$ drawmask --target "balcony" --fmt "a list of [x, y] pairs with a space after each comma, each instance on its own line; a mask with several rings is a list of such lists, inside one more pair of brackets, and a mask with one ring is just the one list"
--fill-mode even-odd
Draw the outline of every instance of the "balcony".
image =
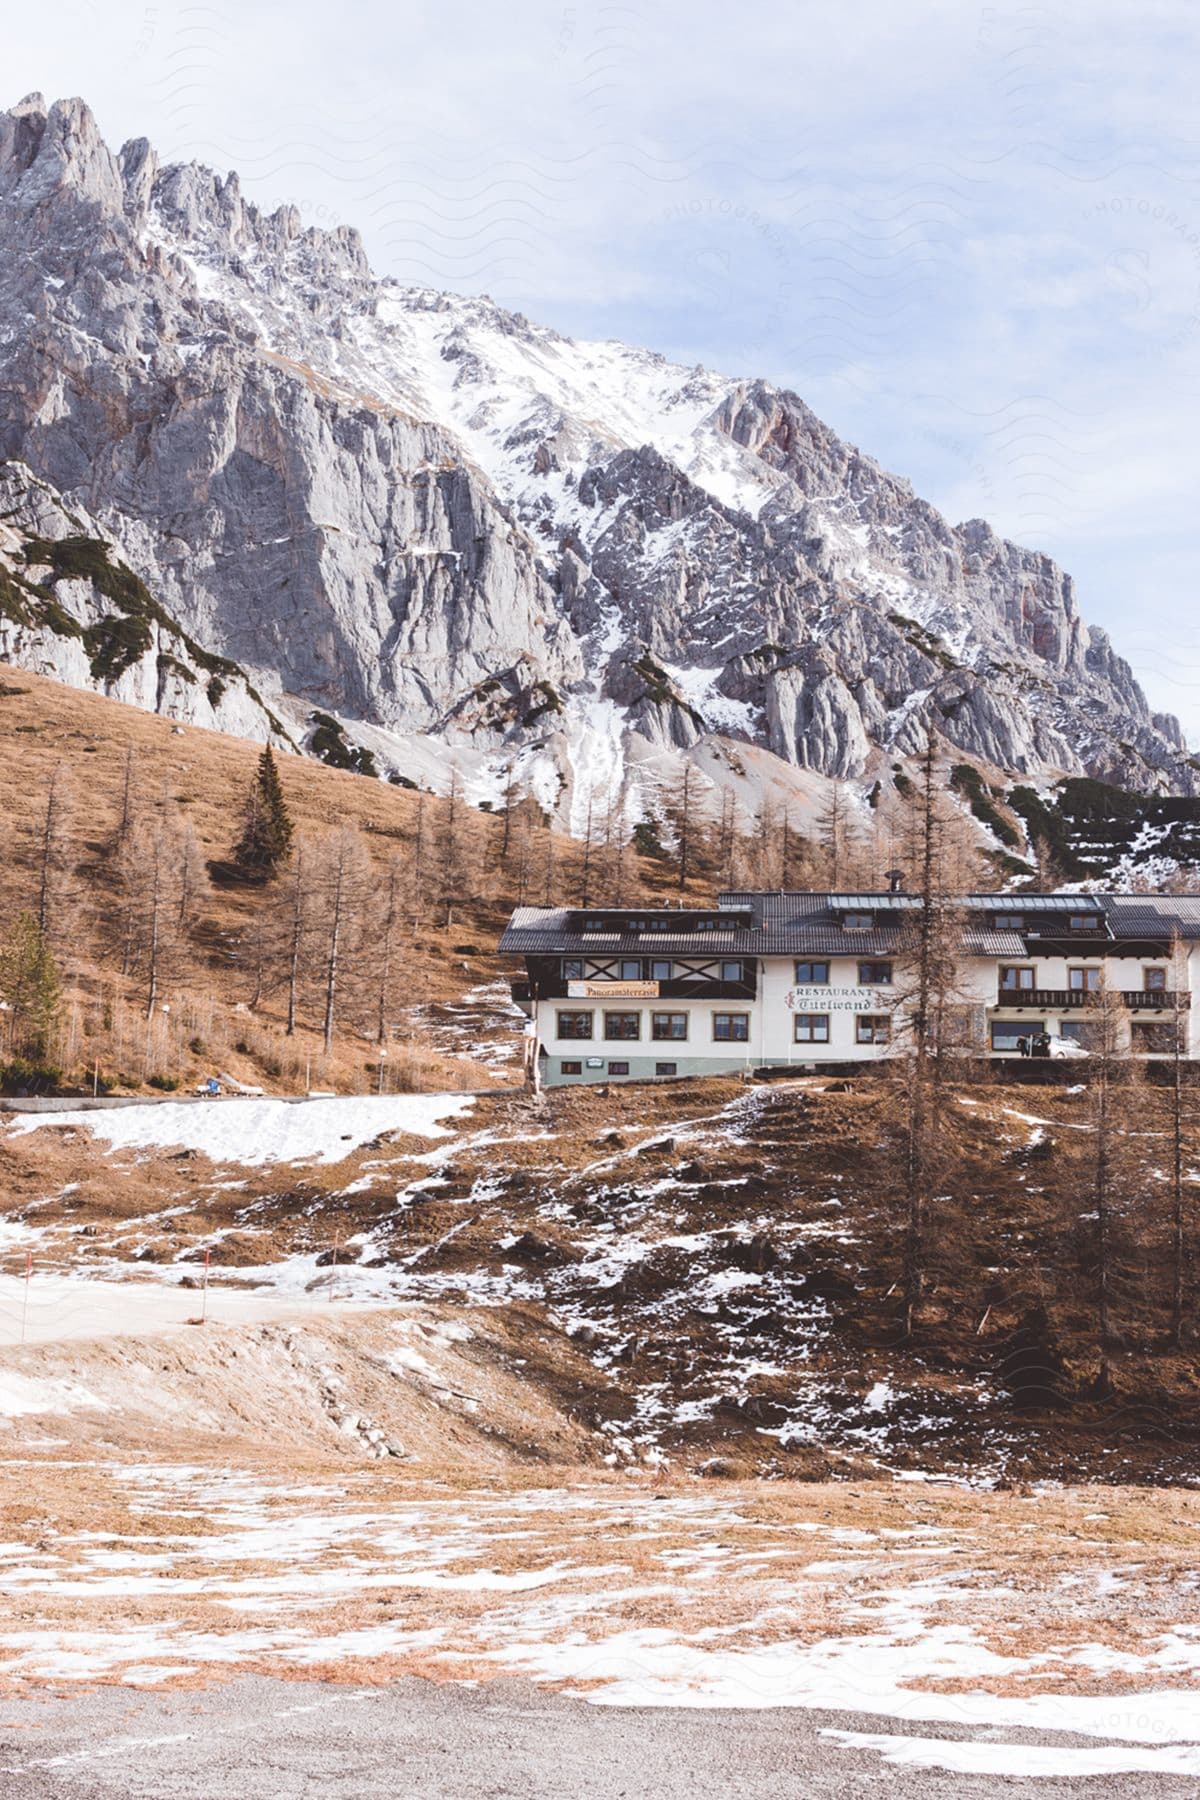
[[[1025, 1011], [1050, 1012], [1083, 1009], [1102, 998], [1098, 992], [1079, 989], [1054, 990], [1048, 989], [1000, 989], [995, 1002], [996, 1006]], [[1175, 990], [1127, 990], [1118, 992], [1116, 996], [1124, 1006], [1133, 1011], [1174, 1011], [1177, 1003], [1182, 1010], [1190, 1009], [1191, 993]]]

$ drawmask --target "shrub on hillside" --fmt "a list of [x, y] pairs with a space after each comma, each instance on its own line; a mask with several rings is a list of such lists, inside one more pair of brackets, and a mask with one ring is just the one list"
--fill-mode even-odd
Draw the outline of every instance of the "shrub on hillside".
[[0, 1064], [0, 1093], [11, 1096], [34, 1097], [57, 1093], [62, 1077], [62, 1071], [54, 1066], [25, 1057], [18, 1056]]
[[41, 925], [31, 912], [24, 911], [14, 921], [7, 939], [0, 947], [0, 992], [9, 1010], [11, 1042], [18, 1054], [37, 1064], [44, 1060], [61, 1004], [61, 980], [56, 962]]

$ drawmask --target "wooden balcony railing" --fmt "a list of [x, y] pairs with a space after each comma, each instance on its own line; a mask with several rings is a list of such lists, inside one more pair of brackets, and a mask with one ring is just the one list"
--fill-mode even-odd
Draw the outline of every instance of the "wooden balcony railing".
[[[995, 1005], [1023, 1010], [1052, 1011], [1082, 1009], [1099, 1001], [1101, 997], [1097, 991], [1076, 989], [999, 989]], [[1126, 990], [1118, 992], [1117, 996], [1123, 1005], [1133, 1011], [1174, 1011], [1177, 1005], [1183, 1010], [1189, 1010], [1191, 1002], [1191, 993], [1174, 990]]]

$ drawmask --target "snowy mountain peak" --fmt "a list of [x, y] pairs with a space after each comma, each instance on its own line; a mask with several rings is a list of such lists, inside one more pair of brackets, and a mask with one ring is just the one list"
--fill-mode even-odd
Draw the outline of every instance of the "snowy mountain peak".
[[373, 278], [357, 231], [307, 229], [293, 207], [266, 214], [243, 196], [238, 179], [191, 164], [162, 167], [145, 139], [110, 154], [85, 104], [29, 99], [0, 118], [0, 366], [9, 398], [0, 444], [96, 519], [184, 628], [254, 671], [261, 689], [356, 720], [385, 759], [387, 734], [433, 734], [479, 764], [537, 766], [541, 794], [568, 814], [588, 782], [643, 782], [713, 740], [702, 768], [749, 766], [730, 736], [786, 783], [805, 772], [869, 781], [919, 745], [930, 720], [962, 756], [1011, 774], [1096, 773], [1135, 788], [1195, 791], [1198, 777], [1174, 720], [1151, 714], [1126, 664], [1081, 620], [1071, 579], [1048, 558], [1000, 539], [983, 520], [952, 527], [909, 486], [829, 430], [796, 395], [759, 380], [731, 378], [616, 342], [578, 342], [494, 303]]

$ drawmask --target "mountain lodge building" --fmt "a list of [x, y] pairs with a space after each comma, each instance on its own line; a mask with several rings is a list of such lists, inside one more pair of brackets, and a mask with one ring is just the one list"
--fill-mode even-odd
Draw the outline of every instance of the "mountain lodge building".
[[[543, 1085], [767, 1070], [806, 1072], [885, 1059], [905, 1049], [918, 895], [895, 893], [731, 892], [708, 908], [634, 907], [518, 908], [501, 938], [500, 953], [524, 957], [526, 974], [512, 983], [513, 997], [528, 1015]], [[1107, 995], [1120, 1007], [1122, 1050], [1139, 1058], [1173, 1054], [1177, 1019], [1183, 1018], [1184, 1055], [1200, 1058], [1200, 1030], [1190, 1002], [1200, 949], [1200, 896], [988, 893], [943, 900], [956, 917], [955, 1041], [986, 1057], [1017, 1058], [1038, 1039], [1061, 1055], [1084, 1054], [1096, 1024], [1088, 1013]]]

